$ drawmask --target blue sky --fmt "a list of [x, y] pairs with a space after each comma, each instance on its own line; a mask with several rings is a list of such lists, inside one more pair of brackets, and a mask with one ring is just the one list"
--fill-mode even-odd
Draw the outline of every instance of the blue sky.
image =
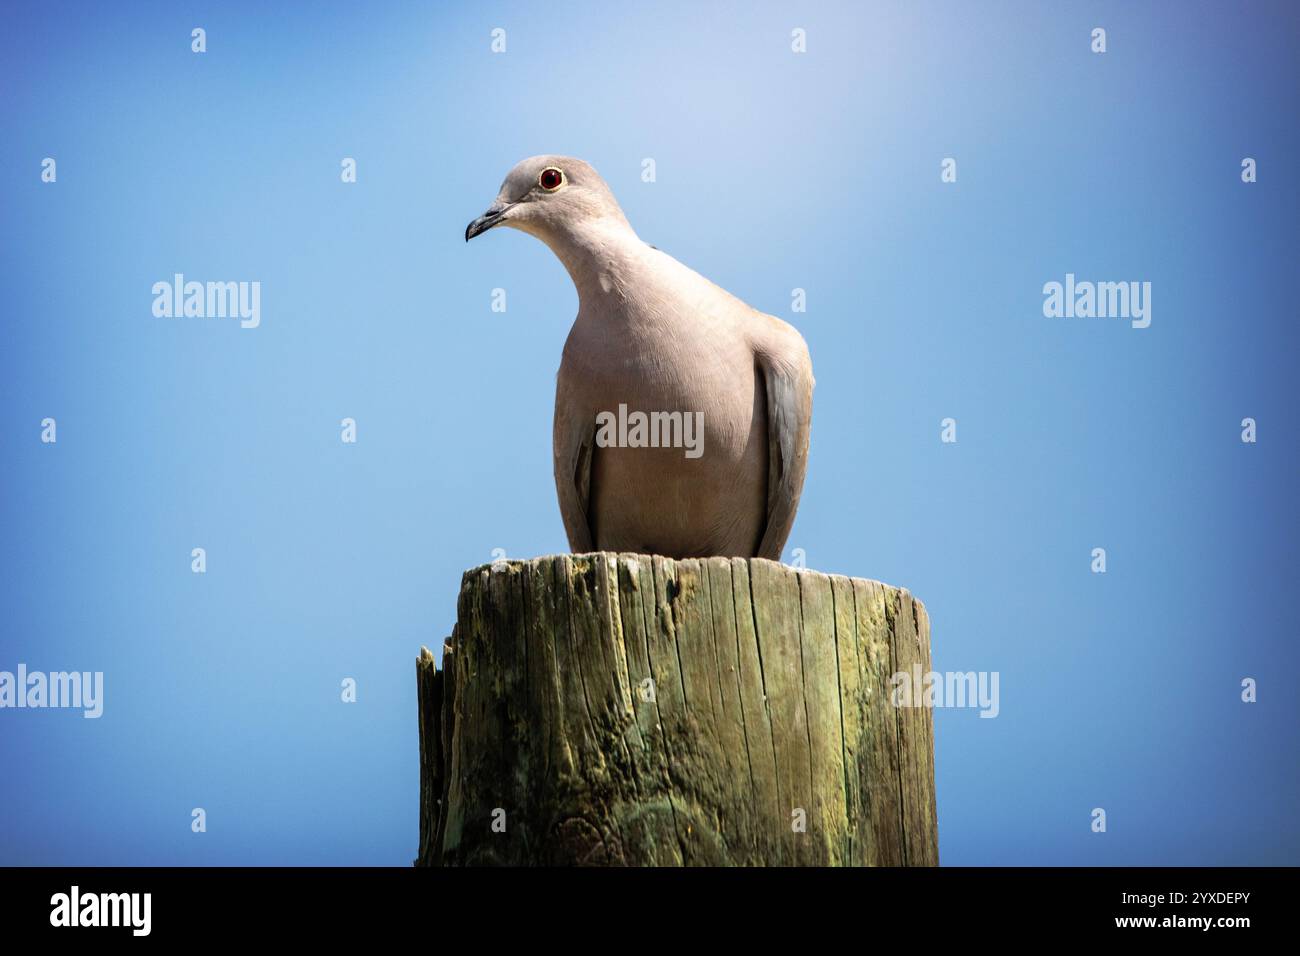
[[[809, 476], [790, 545], [813, 567], [908, 586], [931, 611], [936, 668], [1000, 672], [1001, 714], [936, 713], [939, 849], [944, 864], [1295, 864], [1300, 858], [1297, 673], [1296, 310], [1299, 16], [1284, 3], [446, 4], [58, 3], [8, 3], [0, 46], [0, 257], [6, 337], [0, 360], [4, 612], [0, 667], [105, 672], [105, 714], [0, 710], [0, 863], [407, 864], [417, 849], [414, 656], [450, 632], [461, 571], [504, 552], [522, 558], [566, 549], [549, 468], [553, 377], [577, 300], [564, 270], [540, 242], [502, 229], [465, 246], [462, 233], [519, 158], [549, 151], [581, 156], [602, 171], [641, 236], [805, 335], [818, 377]], [[180, 272], [193, 279], [260, 281], [262, 324], [153, 317], [151, 286]], [[1152, 283], [1152, 324], [1044, 317], [1042, 286], [1065, 278]], [[191, 548], [206, 548], [208, 572], [191, 574]], [[1107, 549], [1107, 574], [1090, 573], [1092, 548]], [[1258, 703], [1240, 702], [1242, 678], [1258, 680]], [[1090, 832], [1091, 808], [1107, 809], [1108, 832]], [[191, 808], [207, 810], [208, 833], [191, 833]], [[39, 441], [43, 418], [58, 420], [57, 444]], [[342, 418], [357, 420], [357, 444], [339, 441]], [[357, 703], [339, 702], [342, 678], [357, 680]], [[342, 158], [357, 159], [358, 182], [340, 182]], [[1242, 418], [1257, 419], [1258, 442], [1240, 441]], [[1258, 182], [1241, 182], [1242, 158], [1257, 159]], [[957, 419], [958, 442], [939, 442], [945, 417]], [[207, 30], [207, 53], [191, 53], [192, 28]], [[807, 312], [791, 314], [791, 289], [806, 289]], [[57, 159], [57, 182], [41, 182], [42, 158]], [[507, 289], [507, 312], [490, 311], [492, 289]], [[793, 28], [807, 30], [807, 53], [790, 51]], [[939, 181], [945, 157], [957, 159], [957, 182]], [[1107, 53], [1089, 49], [1096, 26], [1107, 29]], [[506, 29], [506, 53], [489, 50], [494, 27]]]

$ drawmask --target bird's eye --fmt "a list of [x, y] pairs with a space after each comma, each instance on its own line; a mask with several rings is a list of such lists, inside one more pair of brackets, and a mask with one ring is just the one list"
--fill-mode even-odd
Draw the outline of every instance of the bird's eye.
[[538, 182], [540, 187], [548, 191], [554, 191], [560, 187], [564, 182], [564, 175], [562, 171], [555, 167], [547, 167], [541, 171]]

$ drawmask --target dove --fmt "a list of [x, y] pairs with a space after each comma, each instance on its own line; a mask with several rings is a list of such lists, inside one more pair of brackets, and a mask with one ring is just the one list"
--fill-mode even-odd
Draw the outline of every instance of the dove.
[[556, 383], [553, 441], [554, 478], [563, 523], [572, 552], [616, 551], [684, 558], [710, 556], [780, 558], [794, 521], [806, 473], [814, 382], [810, 354], [802, 335], [788, 323], [759, 311], [637, 236], [607, 184], [589, 163], [557, 154], [521, 160], [507, 175], [494, 202], [465, 228], [466, 241], [497, 227], [515, 228], [544, 242], [565, 267], [578, 293], [579, 309], [564, 346]]

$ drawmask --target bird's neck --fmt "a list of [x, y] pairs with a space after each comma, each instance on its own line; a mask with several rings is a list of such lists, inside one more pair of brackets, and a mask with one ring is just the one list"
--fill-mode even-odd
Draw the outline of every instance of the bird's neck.
[[648, 247], [636, 234], [626, 219], [621, 217], [583, 222], [579, 228], [554, 230], [538, 235], [551, 249], [567, 270], [578, 293], [581, 307], [607, 301], [611, 295], [620, 295], [630, 274], [638, 269]]

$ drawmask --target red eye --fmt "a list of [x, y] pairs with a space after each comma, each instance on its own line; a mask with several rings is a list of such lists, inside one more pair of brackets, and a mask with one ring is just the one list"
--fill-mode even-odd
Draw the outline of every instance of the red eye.
[[544, 189], [548, 191], [555, 191], [564, 181], [563, 173], [558, 168], [552, 167], [547, 167], [539, 174], [539, 185]]

